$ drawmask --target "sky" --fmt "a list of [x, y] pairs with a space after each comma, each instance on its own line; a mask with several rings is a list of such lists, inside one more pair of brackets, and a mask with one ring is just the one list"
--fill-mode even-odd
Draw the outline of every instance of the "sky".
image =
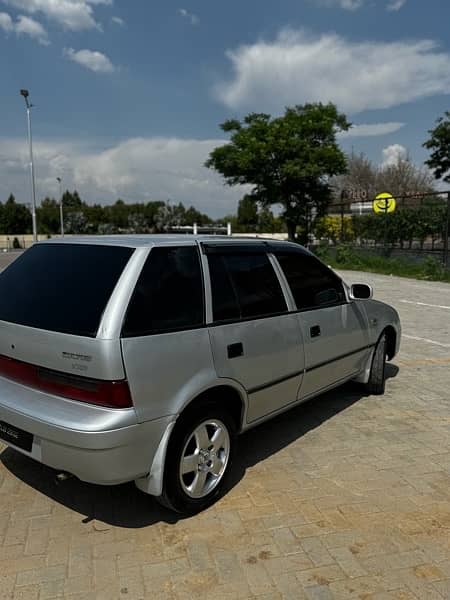
[[286, 106], [316, 101], [334, 102], [354, 125], [339, 141], [346, 152], [363, 152], [376, 163], [385, 164], [407, 155], [420, 166], [428, 155], [422, 145], [437, 118], [450, 108], [450, 1], [442, 0], [226, 0], [15, 0], [0, 0], [0, 202], [12, 192], [20, 202], [30, 202], [25, 103], [18, 90], [26, 87], [30, 92], [38, 200], [58, 194], [57, 177], [62, 177], [64, 188], [77, 189], [86, 202], [112, 203], [120, 196], [126, 203], [159, 200], [184, 203], [216, 217], [234, 212], [244, 189], [226, 187], [220, 176], [202, 166], [211, 150], [228, 139], [218, 125], [229, 117], [241, 118], [250, 111], [281, 115]]

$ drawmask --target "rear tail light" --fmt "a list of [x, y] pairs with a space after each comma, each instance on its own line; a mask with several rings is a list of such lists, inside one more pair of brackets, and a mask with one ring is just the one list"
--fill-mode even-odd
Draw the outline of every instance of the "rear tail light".
[[129, 388], [127, 380], [109, 381], [94, 379], [52, 370], [44, 368], [8, 357], [0, 355], [0, 375], [33, 388], [70, 399], [110, 408], [128, 408], [133, 406]]

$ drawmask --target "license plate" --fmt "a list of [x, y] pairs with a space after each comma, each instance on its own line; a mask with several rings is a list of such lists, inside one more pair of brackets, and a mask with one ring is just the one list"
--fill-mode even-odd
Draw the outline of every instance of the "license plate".
[[33, 435], [30, 433], [13, 426], [5, 422], [0, 421], [0, 438], [6, 442], [14, 445], [26, 451], [31, 452], [33, 441]]

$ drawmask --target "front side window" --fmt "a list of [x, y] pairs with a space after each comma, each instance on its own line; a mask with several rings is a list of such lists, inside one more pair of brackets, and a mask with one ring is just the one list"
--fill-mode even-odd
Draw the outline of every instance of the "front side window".
[[141, 336], [181, 329], [188, 329], [200, 326], [204, 323], [204, 301], [203, 284], [197, 247], [192, 246], [184, 247], [156, 247], [152, 249], [142, 270], [129, 305], [124, 324], [122, 334], [125, 337]]
[[342, 283], [338, 277], [329, 269], [314, 257], [310, 255], [297, 253], [276, 253], [276, 257], [284, 273], [290, 287], [296, 303], [297, 309], [311, 309], [336, 305], [345, 301], [345, 295]]
[[252, 254], [209, 254], [208, 259], [211, 280], [213, 311], [213, 317], [215, 321], [252, 318], [277, 314], [287, 311], [286, 303], [277, 277], [266, 254]]

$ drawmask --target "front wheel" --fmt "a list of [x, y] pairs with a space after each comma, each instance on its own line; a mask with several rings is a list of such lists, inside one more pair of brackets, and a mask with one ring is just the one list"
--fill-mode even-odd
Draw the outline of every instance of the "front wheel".
[[387, 349], [387, 342], [386, 335], [384, 332], [380, 337], [375, 348], [372, 363], [369, 380], [365, 387], [370, 394], [381, 395], [385, 393], [385, 382], [386, 378], [385, 373]]
[[176, 425], [168, 447], [164, 476], [163, 492], [159, 501], [167, 507], [184, 514], [194, 514], [210, 506], [223, 492], [230, 470], [236, 442], [236, 425], [228, 413], [221, 406], [205, 404], [180, 417]]

